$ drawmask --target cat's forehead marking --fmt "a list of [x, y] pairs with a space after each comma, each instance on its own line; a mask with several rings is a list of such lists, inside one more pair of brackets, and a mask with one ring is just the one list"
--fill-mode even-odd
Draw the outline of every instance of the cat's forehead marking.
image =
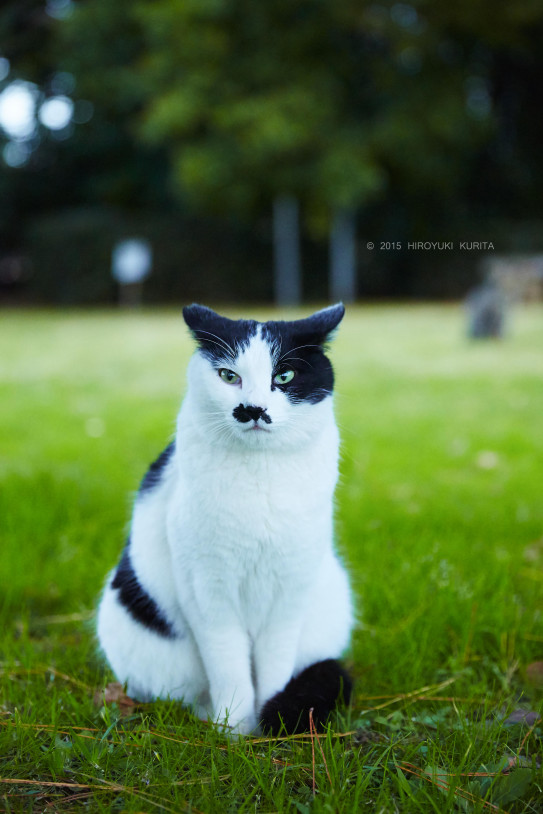
[[279, 360], [281, 355], [283, 342], [280, 333], [274, 333], [269, 330], [270, 323], [259, 323], [259, 334], [261, 341], [267, 345], [270, 354], [275, 365]]
[[210, 324], [208, 328], [198, 327], [196, 334], [199, 340], [201, 353], [212, 362], [233, 364], [248, 347], [257, 330], [258, 322], [251, 320], [242, 320], [236, 321], [219, 318], [215, 324]]
[[247, 342], [240, 345], [237, 353], [236, 362], [249, 365], [253, 368], [267, 372], [270, 366], [274, 366], [277, 356], [277, 350], [274, 343], [269, 341], [263, 332], [263, 323], [256, 323], [254, 333], [249, 337]]

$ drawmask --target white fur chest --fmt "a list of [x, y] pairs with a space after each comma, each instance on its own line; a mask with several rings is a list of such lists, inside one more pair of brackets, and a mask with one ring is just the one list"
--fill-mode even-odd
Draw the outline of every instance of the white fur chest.
[[179, 454], [178, 485], [171, 499], [170, 516], [178, 518], [178, 532], [175, 547], [193, 546], [196, 541], [206, 549], [222, 548], [231, 541], [235, 549], [246, 548], [248, 554], [254, 545], [288, 547], [289, 539], [301, 539], [310, 530], [319, 537], [318, 530], [332, 515], [332, 495], [336, 477], [333, 458], [314, 448], [306, 452], [283, 456], [273, 451], [257, 452], [251, 450], [234, 453], [227, 450], [216, 449], [202, 450], [201, 444], [194, 444], [193, 451], [184, 444]]
[[254, 608], [268, 607], [279, 594], [299, 594], [310, 581], [324, 555], [332, 546], [333, 491], [337, 477], [338, 436], [333, 418], [313, 442], [295, 451], [239, 449], [203, 444], [201, 437], [194, 433], [188, 408], [181, 415], [177, 440], [177, 483], [171, 495], [168, 513], [168, 535], [173, 563], [186, 590], [212, 597], [213, 591], [227, 592], [238, 601], [243, 614], [254, 613]]

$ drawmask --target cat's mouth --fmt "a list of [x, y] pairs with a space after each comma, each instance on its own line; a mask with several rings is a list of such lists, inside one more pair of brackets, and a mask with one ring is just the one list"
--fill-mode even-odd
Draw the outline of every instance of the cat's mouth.
[[250, 432], [248, 433], [257, 432], [263, 432], [268, 433], [271, 431], [265, 427], [261, 426], [258, 422], [255, 421], [252, 426], [244, 430], [245, 433]]

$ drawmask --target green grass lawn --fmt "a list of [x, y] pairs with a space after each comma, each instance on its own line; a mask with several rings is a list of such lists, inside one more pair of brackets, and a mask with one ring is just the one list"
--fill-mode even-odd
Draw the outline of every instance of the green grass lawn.
[[[129, 517], [131, 497], [148, 464], [171, 438], [192, 347], [179, 312], [155, 311], [130, 314], [107, 312], [4, 312], [0, 318], [0, 811], [248, 812], [542, 812], [543, 578], [543, 309], [517, 309], [505, 341], [470, 343], [464, 338], [464, 315], [458, 306], [350, 308], [331, 351], [336, 371], [336, 407], [343, 441], [342, 474], [337, 496], [337, 539], [352, 573], [359, 604], [359, 620], [347, 662], [356, 680], [352, 708], [335, 716], [320, 743], [309, 738], [228, 740], [176, 704], [164, 702], [136, 707], [94, 700], [95, 692], [114, 680], [95, 649], [92, 615], [104, 577], [119, 555]], [[278, 316], [273, 311], [258, 311], [259, 318]]]

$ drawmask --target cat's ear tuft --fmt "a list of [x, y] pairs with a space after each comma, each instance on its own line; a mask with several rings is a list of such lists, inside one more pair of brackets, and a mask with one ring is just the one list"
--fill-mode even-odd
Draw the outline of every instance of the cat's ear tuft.
[[246, 324], [243, 320], [235, 321], [218, 314], [211, 309], [198, 304], [193, 304], [183, 308], [184, 319], [200, 349], [207, 357], [216, 360], [233, 360], [236, 355], [236, 348], [247, 332]]
[[231, 320], [221, 316], [211, 309], [205, 306], [198, 304], [193, 304], [183, 308], [183, 316], [186, 323], [200, 347], [204, 347], [210, 343], [214, 343], [219, 336], [227, 336], [233, 324]]
[[345, 313], [345, 307], [341, 302], [323, 309], [304, 319], [295, 321], [294, 323], [296, 334], [311, 336], [313, 344], [325, 345], [333, 339], [334, 333], [342, 319]]
[[193, 305], [183, 307], [183, 315], [185, 322], [191, 331], [196, 335], [199, 329], [203, 329], [212, 322], [222, 319], [218, 314], [208, 307], [194, 303]]
[[312, 315], [309, 319], [315, 322], [316, 329], [324, 331], [327, 340], [331, 339], [333, 333], [337, 328], [345, 315], [345, 306], [340, 302], [319, 311]]

